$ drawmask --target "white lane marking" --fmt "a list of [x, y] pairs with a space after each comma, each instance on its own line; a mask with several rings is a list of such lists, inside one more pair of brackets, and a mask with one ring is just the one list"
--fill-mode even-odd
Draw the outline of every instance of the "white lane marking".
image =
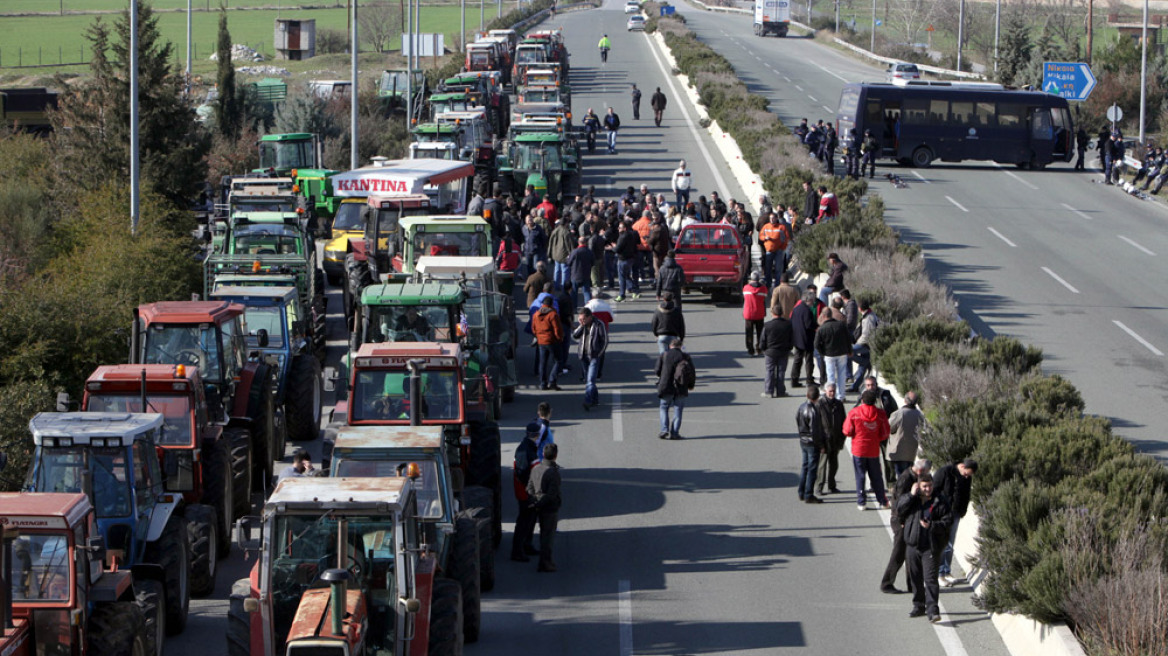
[[762, 59], [756, 55], [754, 55], [754, 58], [761, 63]]
[[[674, 76], [666, 69], [662, 60], [657, 51], [656, 44], [651, 43], [649, 49], [670, 90], [674, 96], [677, 105], [683, 107], [682, 112], [686, 122], [706, 162], [710, 163], [711, 168], [718, 190], [728, 194], [731, 193], [716, 164], [714, 159], [701, 137], [694, 120], [690, 115], [690, 111], [677, 88]], [[650, 39], [647, 34], [645, 39]]]
[[1063, 207], [1073, 213], [1088, 221], [1093, 220], [1092, 217], [1066, 203], [1062, 203]]
[[1016, 248], [1017, 245], [994, 228], [992, 227], [988, 227], [988, 230], [1011, 247]]
[[825, 105], [820, 105], [828, 112], [835, 112], [835, 110]]
[[1165, 354], [1155, 347], [1120, 321], [1113, 319], [1113, 323], [1157, 356], [1162, 356]]
[[956, 200], [949, 196], [945, 196], [946, 199], [964, 212], [969, 212], [969, 210], [959, 203]]
[[1012, 171], [1005, 170], [1001, 164], [994, 162], [994, 166], [1000, 169], [1004, 173], [1009, 176], [1026, 186], [1033, 190], [1037, 190], [1038, 187], [1023, 179]]
[[797, 85], [795, 85], [795, 88], [800, 91], [803, 91], [803, 89], [801, 86]]
[[621, 390], [612, 390], [612, 409], [611, 413], [613, 428], [613, 438], [615, 442], [623, 442], [623, 419], [621, 411]]
[[331, 347], [348, 345], [349, 341], [348, 339], [332, 339], [325, 342], [326, 347]]
[[915, 176], [920, 180], [926, 183], [927, 184], [931, 184], [931, 181], [930, 181], [924, 177], [918, 172], [914, 170], [912, 172], [914, 176]]
[[1126, 242], [1132, 246], [1148, 255], [1153, 256], [1157, 255], [1153, 251], [1149, 250], [1133, 240], [1127, 237], [1122, 235], [1118, 235], [1118, 238]]
[[819, 102], [816, 98], [810, 95], [806, 96], [813, 102]]
[[791, 79], [788, 77], [784, 75], [783, 76], [784, 80], [787, 82], [791, 82]]
[[630, 582], [626, 580], [619, 580], [618, 587], [618, 608], [620, 656], [632, 656], [633, 652], [632, 621], [631, 594]]
[[1041, 269], [1073, 293], [1077, 294], [1081, 293], [1075, 287], [1071, 285], [1065, 280], [1055, 273], [1050, 269], [1046, 267], [1041, 267]]
[[850, 81], [849, 80], [817, 63], [812, 62], [816, 67], [829, 74], [846, 83]]

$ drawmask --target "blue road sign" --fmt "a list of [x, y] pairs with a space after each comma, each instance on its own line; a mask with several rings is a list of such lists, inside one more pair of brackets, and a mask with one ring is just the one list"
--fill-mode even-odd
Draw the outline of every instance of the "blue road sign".
[[660, 16], [670, 16], [675, 14], [675, 7], [668, 5], [662, 5], [659, 7], [660, 11]]
[[1071, 100], [1083, 101], [1087, 99], [1096, 84], [1096, 79], [1087, 64], [1076, 62], [1045, 62], [1043, 66], [1044, 74], [1042, 88], [1045, 92]]

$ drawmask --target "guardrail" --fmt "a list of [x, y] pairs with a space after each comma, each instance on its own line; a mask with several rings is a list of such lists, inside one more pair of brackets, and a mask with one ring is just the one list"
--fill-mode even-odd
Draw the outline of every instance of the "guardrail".
[[[947, 69], [931, 66], [918, 64], [917, 67], [922, 71], [934, 74], [966, 79], [985, 80], [985, 76], [975, 73]], [[903, 61], [893, 58], [884, 57], [835, 37], [834, 42], [854, 52], [872, 60], [888, 64], [899, 63]]]

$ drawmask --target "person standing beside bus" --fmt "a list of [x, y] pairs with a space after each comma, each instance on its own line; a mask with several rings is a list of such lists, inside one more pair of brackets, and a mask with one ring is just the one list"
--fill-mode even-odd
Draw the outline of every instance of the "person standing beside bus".
[[1076, 135], [1078, 151], [1078, 158], [1073, 170], [1080, 171], [1085, 170], [1084, 162], [1089, 143], [1089, 136], [1083, 127], [1080, 126]]
[[875, 168], [875, 161], [879, 148], [879, 144], [876, 139], [872, 134], [870, 129], [866, 129], [864, 133], [864, 138], [860, 148], [862, 159], [860, 166], [858, 179], [862, 177], [865, 168], [869, 168], [869, 179], [874, 178]]
[[851, 128], [847, 136], [847, 141], [845, 149], [846, 172], [846, 176], [855, 179], [859, 179], [859, 172], [860, 154], [862, 142], [854, 128]]

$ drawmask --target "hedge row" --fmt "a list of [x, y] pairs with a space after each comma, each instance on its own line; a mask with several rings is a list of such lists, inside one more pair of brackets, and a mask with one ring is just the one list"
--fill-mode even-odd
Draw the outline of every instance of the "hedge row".
[[[872, 344], [876, 367], [903, 392], [920, 391], [929, 423], [922, 437], [922, 450], [938, 465], [974, 456], [981, 466], [974, 479], [973, 498], [981, 520], [977, 561], [988, 574], [979, 602], [988, 612], [1019, 612], [1042, 622], [1065, 621], [1072, 625], [1090, 654], [1166, 653], [1168, 649], [1168, 518], [1168, 470], [1114, 434], [1107, 419], [1084, 414], [1083, 398], [1067, 379], [1041, 374], [1042, 350], [1009, 337], [979, 338], [960, 319], [947, 289], [928, 279], [919, 247], [899, 243], [899, 235], [883, 221], [884, 205], [877, 195], [861, 203], [865, 185], [817, 177], [813, 183], [836, 188], [842, 202], [839, 220], [797, 230], [793, 247], [801, 269], [813, 275], [822, 271], [826, 253], [836, 250], [851, 267], [849, 283], [855, 296], [869, 299], [883, 323]], [[651, 18], [649, 29], [659, 30], [713, 118], [738, 141], [750, 166], [762, 176], [774, 201], [802, 206], [801, 183], [815, 175], [805, 158], [776, 169], [769, 148], [799, 149], [774, 117], [768, 124], [760, 118], [766, 105], [735, 81], [731, 63], [697, 40], [679, 15], [672, 18]], [[659, 13], [655, 2], [644, 3], [651, 17]]]

